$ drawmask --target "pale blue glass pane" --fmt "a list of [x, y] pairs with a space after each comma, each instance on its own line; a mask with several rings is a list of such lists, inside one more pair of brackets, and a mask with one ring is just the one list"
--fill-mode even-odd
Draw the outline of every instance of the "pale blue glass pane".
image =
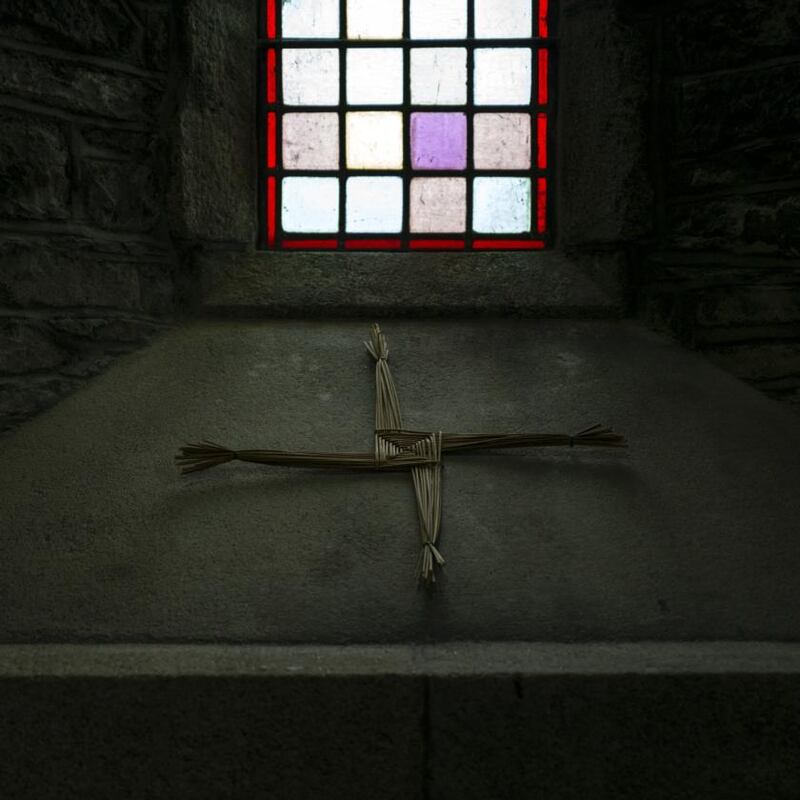
[[531, 226], [531, 180], [527, 178], [509, 177], [479, 177], [474, 179], [473, 190], [473, 229], [479, 233], [507, 234], [529, 233]]
[[283, 0], [282, 9], [282, 34], [284, 38], [337, 38], [339, 34], [339, 0]]
[[351, 39], [402, 39], [403, 27], [403, 0], [347, 0], [347, 36]]
[[533, 3], [529, 0], [475, 0], [475, 38], [528, 38], [532, 36], [532, 15]]
[[324, 48], [295, 49], [291, 48], [283, 50], [283, 100], [286, 105], [337, 105], [339, 101], [339, 55], [337, 50]]
[[339, 227], [339, 179], [323, 177], [289, 177], [282, 180], [282, 226], [285, 231], [301, 233], [330, 233], [337, 232]]
[[403, 180], [398, 177], [379, 177], [366, 176], [347, 179], [346, 230], [350, 233], [398, 233], [402, 230], [403, 212]]
[[347, 100], [348, 104], [369, 105], [400, 105], [403, 101], [403, 52], [401, 48], [364, 47], [347, 49]]
[[420, 105], [454, 105], [465, 104], [467, 100], [467, 69], [466, 48], [431, 48], [412, 48], [411, 53], [411, 66], [410, 70], [411, 88], [411, 102]]
[[448, 39], [465, 38], [467, 33], [467, 0], [410, 0], [410, 30], [412, 39]]
[[474, 97], [476, 105], [528, 105], [531, 101], [532, 56], [530, 48], [480, 48], [475, 50], [474, 89]]

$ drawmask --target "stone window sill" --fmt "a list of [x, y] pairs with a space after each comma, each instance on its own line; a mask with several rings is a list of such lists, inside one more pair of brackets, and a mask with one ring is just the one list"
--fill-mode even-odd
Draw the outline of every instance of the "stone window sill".
[[259, 251], [237, 252], [209, 249], [198, 254], [202, 291], [202, 307], [205, 312], [241, 315], [322, 315], [489, 314], [551, 316], [618, 316], [622, 310], [622, 266], [618, 255], [573, 258], [558, 250], [533, 253], [502, 252], [484, 253], [279, 253]]

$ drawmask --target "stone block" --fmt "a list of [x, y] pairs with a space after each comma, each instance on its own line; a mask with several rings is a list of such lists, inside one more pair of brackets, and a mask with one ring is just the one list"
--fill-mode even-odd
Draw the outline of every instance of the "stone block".
[[2, 112], [0, 116], [0, 213], [3, 217], [40, 220], [65, 219], [70, 216], [70, 184], [68, 176], [69, 153], [64, 134], [59, 125], [36, 117], [28, 117]]
[[768, 379], [754, 382], [754, 385], [760, 390], [764, 392], [774, 399], [784, 404], [787, 408], [800, 413], [800, 375], [796, 375], [773, 379]]
[[91, 126], [87, 124], [81, 127], [81, 135], [86, 146], [92, 151], [92, 155], [130, 159], [133, 154], [144, 159], [151, 150], [153, 141], [153, 134], [123, 129]]
[[300, 677], [235, 679], [215, 678], [116, 680], [92, 679], [10, 680], [0, 681], [0, 782], [5, 796], [21, 800], [42, 800], [70, 798], [145, 798], [171, 800], [175, 798], [249, 800], [256, 798], [347, 798], [351, 800], [421, 800], [424, 757], [421, 678], [385, 677], [315, 678]]
[[145, 33], [142, 41], [144, 66], [151, 70], [165, 72], [169, 69], [171, 34], [171, 14], [174, 13], [169, 5], [161, 6], [138, 2], [135, 6]]
[[113, 361], [115, 357], [132, 348], [115, 347], [113, 353], [100, 352], [87, 348], [86, 352], [78, 352], [74, 360], [60, 369], [60, 373], [68, 377], [85, 379], [96, 376], [105, 370]]
[[697, 322], [704, 326], [751, 326], [771, 324], [783, 324], [800, 322], [800, 286], [787, 284], [770, 286], [733, 286], [706, 291], [699, 293], [697, 307]]
[[653, 193], [647, 170], [647, 104], [649, 92], [649, 32], [646, 25], [624, 23], [615, 13], [614, 2], [605, 0], [598, 3], [572, 2], [565, 5], [560, 23], [561, 46], [558, 65], [560, 86], [559, 121], [560, 149], [566, 155], [559, 167], [561, 236], [565, 245], [616, 241], [644, 235], [651, 229]]
[[47, 0], [5, 0], [0, 16], [0, 23], [17, 41], [42, 44], [72, 52], [104, 57], [136, 66], [165, 71], [169, 26], [167, 9], [121, 3], [116, 0], [59, 0], [58, 4]]
[[89, 220], [102, 228], [147, 231], [152, 227], [160, 209], [160, 190], [150, 160], [131, 163], [104, 160], [86, 159], [82, 165], [82, 188], [84, 212]]
[[22, 378], [0, 381], [0, 430], [6, 430], [54, 405], [62, 398], [81, 385], [81, 381], [61, 376], [45, 376], [38, 378]]
[[79, 113], [127, 121], [152, 121], [158, 109], [165, 84], [159, 79], [143, 77], [70, 61], [62, 61], [33, 53], [5, 48], [0, 50], [0, 92], [44, 105]]
[[173, 265], [144, 263], [138, 266], [140, 291], [140, 308], [147, 313], [157, 315], [166, 315], [175, 310], [177, 299]]
[[100, 258], [95, 254], [78, 251], [68, 251], [57, 248], [43, 248], [34, 244], [22, 244], [17, 242], [0, 246], [0, 255], [3, 259], [3, 268], [0, 272], [0, 299], [10, 306], [27, 307], [46, 306], [56, 308], [89, 306], [129, 309], [139, 309], [141, 300], [139, 278], [135, 262]]
[[800, 342], [767, 342], [741, 343], [729, 345], [704, 348], [703, 353], [717, 365], [740, 378], [750, 381], [759, 381], [772, 380], [800, 374]]
[[682, 202], [673, 206], [668, 213], [673, 244], [683, 247], [709, 249], [724, 251], [744, 251], [752, 253], [793, 255], [800, 254], [800, 199], [795, 192], [775, 192], [756, 195], [742, 195], [706, 201]]
[[794, 0], [711, 0], [686, 4], [675, 13], [672, 26], [667, 31], [675, 43], [678, 69], [684, 72], [704, 72], [750, 65], [760, 61], [794, 55], [800, 53], [800, 5]]
[[110, 342], [136, 344], [144, 343], [164, 326], [152, 321], [120, 317], [77, 317], [67, 316], [53, 318], [48, 321], [49, 327], [59, 335], [82, 339], [92, 342]]
[[800, 179], [800, 148], [797, 143], [777, 141], [765, 142], [757, 141], [731, 152], [707, 153], [700, 157], [674, 164], [668, 171], [668, 191], [673, 195], [683, 195], [707, 191], [734, 190], [742, 186]]
[[549, 800], [672, 800], [677, 797], [734, 800], [789, 800], [800, 795], [800, 679], [796, 676], [675, 676], [619, 675], [615, 676], [491, 677], [456, 680], [432, 679], [430, 691], [430, 800], [484, 800], [488, 798], [545, 798]]
[[742, 71], [727, 72], [706, 77], [680, 80], [677, 87], [677, 114], [676, 152], [681, 155], [714, 151], [750, 142], [755, 139], [786, 136], [793, 133], [800, 133], [800, 94], [797, 90], [800, 80], [800, 62]]
[[257, 215], [255, 208], [257, 169], [253, 135], [256, 128], [255, 102], [255, 64], [253, 54], [253, 37], [258, 25], [256, 4], [239, 0], [193, 0], [187, 4], [188, 59], [182, 68], [187, 77], [182, 107], [176, 120], [175, 179], [171, 226], [177, 237], [185, 239], [254, 242]]
[[0, 374], [18, 374], [32, 371], [53, 369], [63, 363], [67, 357], [67, 353], [55, 344], [44, 323], [30, 320], [14, 319], [0, 319]]

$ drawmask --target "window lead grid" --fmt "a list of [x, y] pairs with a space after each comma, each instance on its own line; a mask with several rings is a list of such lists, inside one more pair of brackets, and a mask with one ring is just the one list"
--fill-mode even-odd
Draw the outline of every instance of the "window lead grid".
[[[261, 104], [274, 110], [282, 123], [273, 127], [286, 133], [277, 142], [277, 164], [267, 171], [279, 183], [277, 209], [278, 239], [298, 234], [332, 234], [343, 240], [351, 234], [399, 234], [406, 245], [410, 236], [422, 233], [433, 236], [459, 234], [468, 243], [472, 235], [507, 234], [541, 237], [549, 232], [540, 222], [550, 216], [535, 206], [552, 167], [542, 161], [537, 141], [537, 117], [549, 111], [549, 102], [537, 103], [536, 55], [541, 47], [552, 50], [553, 40], [535, 38], [474, 38], [473, 6], [470, 2], [465, 38], [371, 40], [298, 38], [268, 41], [265, 45], [284, 57], [275, 60], [290, 65], [299, 50], [307, 63], [316, 56], [336, 65], [327, 88], [340, 97], [337, 104], [323, 105], [325, 80], [310, 82], [312, 96], [290, 93], [287, 100]], [[436, 103], [414, 91], [412, 61], [417, 54], [432, 55], [459, 51], [465, 102]], [[492, 104], [491, 88], [481, 87], [475, 62], [483, 56], [513, 55], [522, 66], [523, 80], [513, 80], [512, 95], [500, 95], [497, 104]], [[313, 226], [301, 202], [295, 209], [296, 189], [304, 184], [321, 189], [317, 199], [334, 195], [333, 185], [337, 201], [329, 223]], [[298, 154], [297, 143], [304, 137], [298, 132], [293, 147], [288, 124], [305, 115], [309, 124], [323, 129], [309, 161]], [[507, 128], [503, 147], [492, 147], [489, 119], [500, 120]], [[329, 119], [326, 126], [310, 118], [327, 115], [339, 123], [336, 144], [324, 147], [324, 137], [333, 138]], [[447, 143], [448, 115], [450, 126], [460, 129], [452, 153], [442, 156], [440, 144]], [[370, 68], [370, 54], [384, 61], [384, 81], [375, 83], [375, 71]], [[408, 37], [412, 2], [403, 3], [402, 36]], [[283, 66], [272, 79], [279, 86], [292, 85]], [[439, 222], [419, 217], [420, 206], [427, 206]], [[346, 30], [348, 1], [340, 4], [342, 30]], [[515, 72], [508, 60], [499, 64], [499, 73]], [[364, 85], [360, 88], [348, 79], [360, 73]], [[441, 213], [441, 203], [451, 203], [452, 216]], [[516, 134], [518, 148], [506, 147]], [[306, 218], [301, 224], [292, 221], [294, 216]], [[522, 151], [527, 152], [527, 163], [519, 159]], [[437, 115], [442, 125], [431, 125]]]

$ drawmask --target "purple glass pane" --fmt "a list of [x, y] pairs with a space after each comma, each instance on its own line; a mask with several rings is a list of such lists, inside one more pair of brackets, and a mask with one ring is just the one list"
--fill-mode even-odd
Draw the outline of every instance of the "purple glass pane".
[[427, 112], [411, 114], [411, 146], [412, 168], [421, 170], [448, 169], [461, 170], [466, 168], [466, 154], [467, 122], [465, 113]]

